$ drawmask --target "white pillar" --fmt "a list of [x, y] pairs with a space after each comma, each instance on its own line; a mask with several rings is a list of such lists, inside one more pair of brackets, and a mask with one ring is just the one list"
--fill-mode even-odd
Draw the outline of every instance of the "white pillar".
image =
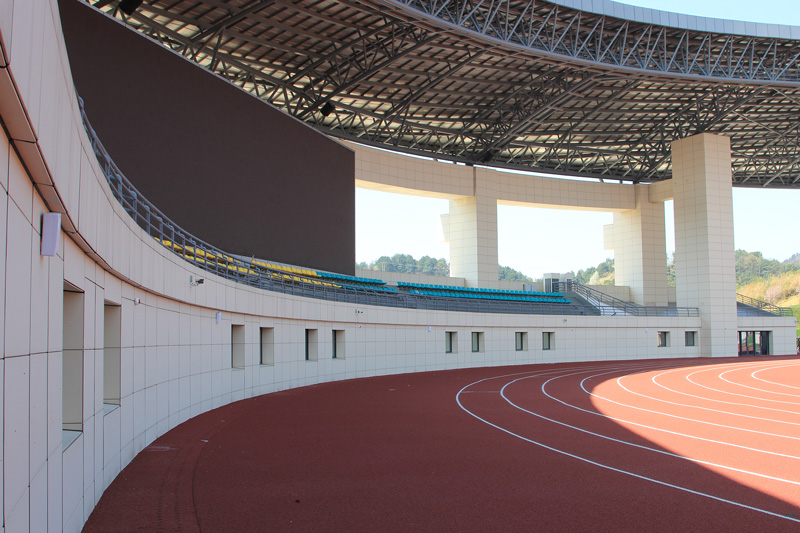
[[450, 275], [454, 277], [464, 277], [469, 287], [494, 287], [498, 285], [497, 195], [490, 181], [484, 176], [479, 176], [478, 169], [474, 169], [475, 196], [450, 200], [450, 211], [447, 220], [446, 237], [450, 245]]
[[635, 185], [635, 209], [614, 213], [613, 226], [606, 231], [606, 249], [614, 249], [615, 284], [630, 287], [631, 300], [637, 304], [651, 306], [666, 306], [668, 302], [666, 267], [666, 248], [664, 202], [649, 202], [649, 185]]
[[678, 307], [699, 307], [701, 319], [700, 350], [702, 356], [724, 357], [737, 355], [737, 324], [736, 289], [733, 223], [730, 141], [727, 137], [709, 134], [700, 134], [672, 142], [672, 162], [676, 249], [675, 258]]

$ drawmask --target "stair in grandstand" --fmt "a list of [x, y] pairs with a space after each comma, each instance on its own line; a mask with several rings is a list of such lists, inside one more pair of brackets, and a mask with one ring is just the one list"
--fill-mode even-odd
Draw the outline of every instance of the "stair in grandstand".
[[573, 280], [562, 281], [557, 283], [556, 287], [569, 297], [572, 301], [586, 305], [604, 309], [603, 314], [608, 315], [608, 314], [620, 316], [639, 316], [647, 313], [644, 306], [625, 301], [579, 283]]
[[673, 305], [663, 306], [644, 306], [623, 300], [571, 280], [554, 283], [554, 288], [560, 290], [574, 302], [580, 302], [594, 307], [600, 310], [602, 315], [607, 316], [698, 316], [698, 310], [694, 308], [681, 308]]

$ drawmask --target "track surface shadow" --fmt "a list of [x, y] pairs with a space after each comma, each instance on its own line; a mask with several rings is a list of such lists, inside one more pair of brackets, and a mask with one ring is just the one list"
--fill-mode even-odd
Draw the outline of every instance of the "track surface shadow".
[[[467, 369], [387, 376], [328, 383], [270, 394], [237, 402], [195, 417], [156, 440], [133, 460], [108, 488], [83, 530], [87, 531], [457, 531], [798, 531], [800, 524], [784, 517], [800, 513], [791, 503], [745, 486], [702, 466], [666, 455], [634, 449], [625, 454], [613, 443], [525, 413], [507, 404], [489, 377], [542, 372], [578, 372], [589, 363]], [[768, 510], [768, 514], [632, 476], [565, 455], [564, 450], [629, 469]], [[575, 408], [547, 404], [531, 387], [506, 389], [515, 402], [552, 417], [575, 421]], [[672, 452], [610, 420], [585, 413], [592, 431], [648, 447]], [[565, 393], [564, 399], [584, 409], [597, 411], [589, 396]], [[650, 361], [661, 366], [713, 363], [708, 360]], [[465, 408], [481, 414], [506, 430], [483, 423], [461, 408], [457, 396]], [[621, 362], [597, 362], [591, 367], [616, 372]], [[461, 390], [476, 382], [486, 384], [459, 396]]]

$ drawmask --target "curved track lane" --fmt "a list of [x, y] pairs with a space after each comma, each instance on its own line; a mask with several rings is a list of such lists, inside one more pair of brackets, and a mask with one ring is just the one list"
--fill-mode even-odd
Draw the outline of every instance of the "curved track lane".
[[85, 527], [86, 531], [508, 531], [799, 531], [800, 519], [800, 358], [607, 362], [470, 369], [379, 377], [324, 384], [275, 393], [231, 404], [193, 418], [159, 438], [136, 457], [107, 490]]
[[[693, 365], [674, 368], [682, 363], [646, 362], [621, 364], [617, 366], [584, 364], [554, 371], [545, 369], [484, 379], [466, 386], [457, 396], [463, 410], [489, 425], [523, 441], [610, 472], [631, 477], [634, 483], [649, 483], [786, 521], [785, 527], [800, 527], [800, 395], [784, 391], [800, 383], [800, 361], [762, 360], [724, 364]], [[779, 375], [781, 381], [770, 384], [754, 377], [757, 372]], [[492, 389], [495, 397], [485, 394]]]

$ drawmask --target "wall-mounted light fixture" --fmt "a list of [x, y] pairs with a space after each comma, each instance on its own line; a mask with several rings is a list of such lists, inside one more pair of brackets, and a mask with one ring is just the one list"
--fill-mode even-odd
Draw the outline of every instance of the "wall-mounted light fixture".
[[41, 250], [40, 252], [42, 256], [53, 256], [57, 255], [60, 242], [61, 213], [45, 213], [42, 215], [41, 234]]
[[190, 276], [189, 280], [190, 284], [192, 287], [203, 284], [205, 279], [201, 278], [193, 278], [193, 276]]
[[222, 313], [217, 311], [215, 317], [216, 323], [220, 323], [222, 319]]

